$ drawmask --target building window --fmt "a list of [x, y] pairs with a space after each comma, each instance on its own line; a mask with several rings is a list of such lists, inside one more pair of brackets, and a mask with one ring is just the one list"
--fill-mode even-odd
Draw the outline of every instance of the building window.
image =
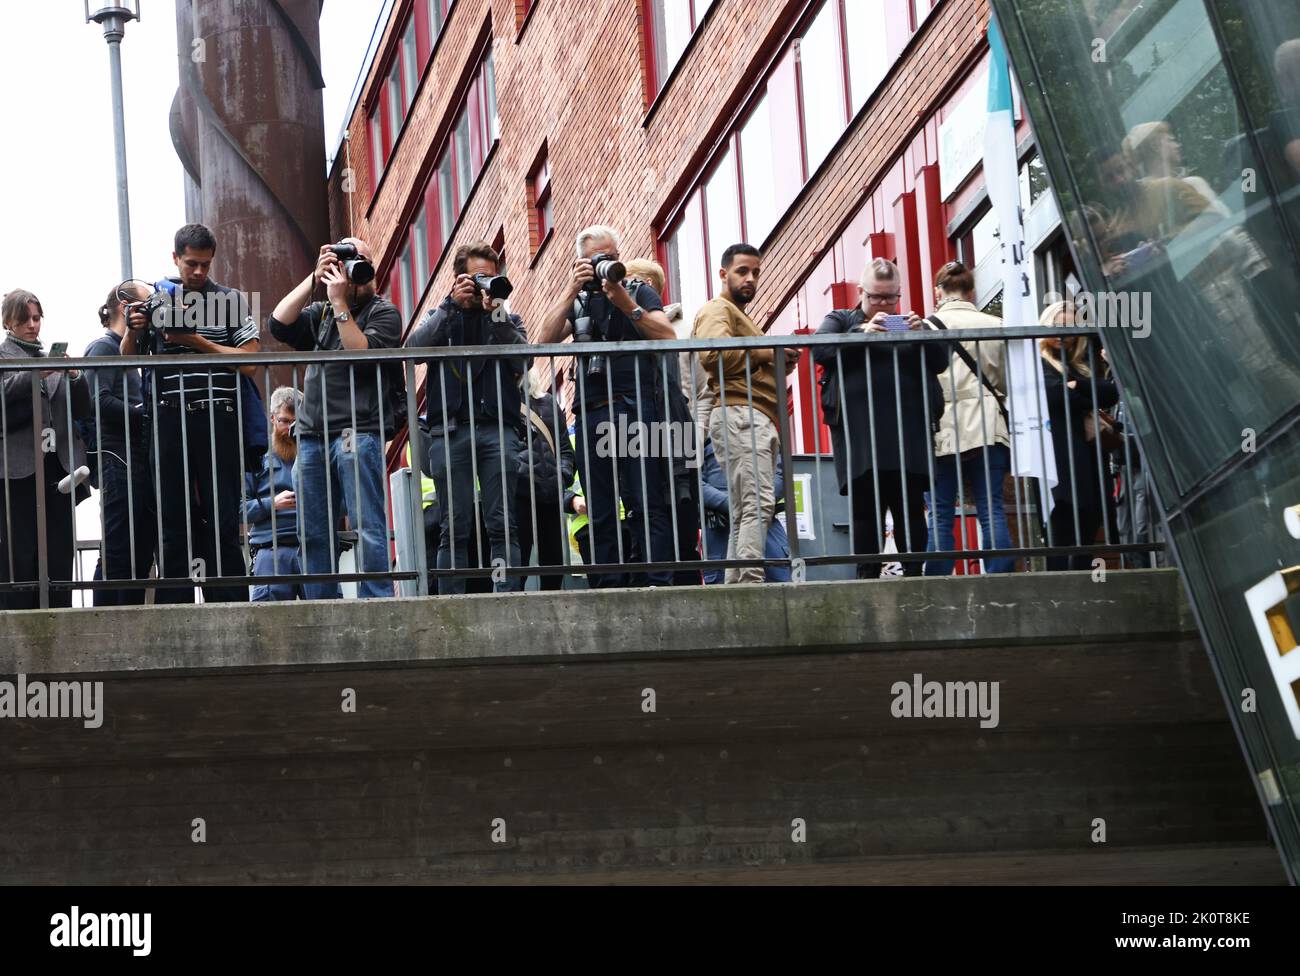
[[499, 227], [497, 232], [492, 242], [492, 246], [497, 255], [497, 266], [499, 275], [508, 277], [508, 273], [506, 259], [504, 227]]
[[426, 281], [432, 269], [429, 262], [428, 245], [428, 223], [426, 209], [422, 203], [412, 224], [411, 241], [413, 256], [412, 266], [415, 272], [417, 280], [422, 282]]
[[420, 0], [399, 33], [399, 38], [385, 70], [384, 82], [378, 86], [368, 107], [370, 151], [373, 171], [372, 186], [377, 186], [414, 99], [420, 80], [428, 66], [433, 46], [440, 34], [453, 0]]
[[729, 150], [718, 165], [704, 189], [704, 203], [707, 216], [706, 231], [708, 265], [707, 269], [711, 295], [716, 289], [717, 280], [713, 270], [721, 267], [721, 255], [728, 246], [740, 242], [744, 235], [738, 187], [735, 150]]
[[403, 75], [404, 98], [403, 103], [404, 111], [408, 111], [413, 100], [419, 77], [419, 63], [416, 40], [416, 20], [412, 18], [403, 37], [400, 61]]
[[547, 148], [544, 144], [537, 160], [528, 178], [528, 191], [530, 214], [530, 243], [533, 253], [537, 252], [552, 230], [551, 185]]
[[473, 177], [474, 167], [470, 149], [470, 115], [467, 106], [458, 119], [454, 135], [454, 147], [456, 163], [456, 208], [458, 213], [465, 204]]
[[400, 308], [405, 320], [411, 319], [438, 263], [451, 239], [456, 224], [497, 137], [498, 125], [490, 49], [478, 65], [456, 115], [456, 124], [420, 192], [420, 204], [396, 239], [402, 249], [387, 277], [383, 289]]
[[389, 153], [405, 117], [405, 104], [402, 91], [402, 84], [400, 72], [400, 58], [392, 67], [386, 83], [385, 98], [388, 111], [388, 131], [393, 134], [387, 141]]
[[376, 184], [386, 162], [386, 153], [383, 136], [383, 125], [380, 114], [380, 107], [376, 106], [368, 118], [369, 148], [369, 156], [372, 178], [372, 185]]
[[434, 40], [439, 36], [452, 0], [427, 0], [428, 21], [430, 28], [430, 35]]
[[516, 31], [522, 31], [524, 24], [533, 5], [533, 0], [514, 0], [515, 11], [516, 15]]
[[[684, 301], [687, 296], [711, 293], [722, 249], [742, 239], [760, 247], [883, 79], [910, 37], [911, 0], [824, 0], [809, 11], [808, 19], [796, 28], [793, 40], [749, 96], [750, 105], [736, 129], [723, 139], [716, 156], [660, 238], [670, 265], [667, 291]], [[654, 5], [665, 28], [655, 27], [659, 38], [679, 37], [667, 28], [683, 22], [686, 0]], [[688, 269], [685, 263], [698, 254], [702, 266]]]
[[444, 241], [450, 238], [458, 211], [455, 199], [452, 169], [452, 154], [450, 146], [444, 153], [437, 170], [437, 178], [439, 202], [441, 236]]
[[413, 313], [415, 305], [413, 294], [412, 276], [410, 264], [410, 248], [409, 243], [402, 248], [395, 263], [395, 270], [397, 277], [395, 294], [390, 295], [391, 300], [397, 305], [404, 318], [408, 318]]
[[698, 27], [715, 0], [643, 0], [643, 21], [648, 30], [646, 49], [647, 57], [647, 90], [651, 99], [657, 96]]
[[843, 47], [840, 19], [841, 4], [832, 0], [826, 3], [797, 43], [804, 142], [808, 172], [815, 171], [843, 132], [847, 123], [845, 77], [841, 59]]
[[844, 8], [845, 24], [845, 40], [849, 70], [852, 113], [856, 114], [881, 81], [890, 65], [887, 33], [882, 27], [886, 17], [886, 0], [845, 0]]

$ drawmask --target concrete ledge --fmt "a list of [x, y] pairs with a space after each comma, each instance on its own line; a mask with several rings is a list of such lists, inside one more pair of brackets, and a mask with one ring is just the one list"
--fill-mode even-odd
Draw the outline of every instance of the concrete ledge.
[[0, 615], [0, 675], [149, 672], [393, 664], [481, 664], [494, 661], [603, 660], [684, 655], [692, 657], [806, 651], [1058, 643], [1159, 639], [1196, 633], [1180, 580], [1175, 570], [1111, 571], [1103, 582], [1093, 582], [1090, 573], [1068, 573], [606, 591], [577, 591], [401, 600], [344, 601], [10, 612]]
[[[29, 716], [0, 721], [0, 878], [9, 883], [732, 883], [1119, 883], [1282, 882], [1283, 873], [1175, 572], [1112, 572], [1103, 583], [1072, 574], [350, 602], [33, 612], [0, 615], [0, 672], [103, 680], [99, 725]], [[1000, 688], [997, 719], [987, 728], [973, 712], [919, 720], [894, 713], [895, 685], [918, 676]], [[194, 817], [206, 823], [206, 843], [190, 841]], [[1093, 843], [1098, 817], [1107, 825], [1107, 844]]]

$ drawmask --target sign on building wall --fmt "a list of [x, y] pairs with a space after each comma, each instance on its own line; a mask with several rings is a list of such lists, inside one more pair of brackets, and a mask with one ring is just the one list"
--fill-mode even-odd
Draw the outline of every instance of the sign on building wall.
[[[948, 105], [945, 110], [945, 117], [939, 128], [939, 154], [940, 196], [947, 201], [966, 179], [981, 163], [984, 153], [985, 128], [987, 121], [988, 68], [986, 63], [976, 74], [974, 82], [959, 100]], [[1014, 119], [1022, 118], [1019, 92], [1013, 83]]]
[[812, 517], [812, 502], [811, 473], [799, 473], [794, 476], [793, 491], [795, 503], [797, 537], [801, 539], [816, 540]]

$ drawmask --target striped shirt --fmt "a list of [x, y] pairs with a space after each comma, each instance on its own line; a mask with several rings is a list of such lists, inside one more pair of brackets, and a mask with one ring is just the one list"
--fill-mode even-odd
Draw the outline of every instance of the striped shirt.
[[[197, 324], [197, 334], [211, 342], [227, 346], [240, 347], [260, 338], [260, 331], [242, 294], [230, 288], [207, 281], [202, 290], [185, 290], [174, 309], [165, 309], [163, 314], [177, 316], [186, 324]], [[236, 367], [224, 368], [206, 365], [193, 367], [159, 367], [155, 372], [158, 397], [179, 401], [183, 397], [186, 404], [207, 400], [214, 402], [235, 402], [238, 379]], [[155, 352], [164, 355], [200, 354], [193, 348], [169, 342], [159, 342]]]

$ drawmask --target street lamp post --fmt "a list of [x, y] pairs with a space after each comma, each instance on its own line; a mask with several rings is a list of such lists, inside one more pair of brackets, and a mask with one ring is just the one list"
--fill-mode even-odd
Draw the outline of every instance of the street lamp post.
[[92, 13], [90, 9], [90, 0], [84, 0], [85, 16], [87, 24], [92, 21], [102, 26], [104, 36], [109, 48], [111, 91], [113, 114], [121, 270], [123, 280], [133, 278], [131, 247], [128, 188], [120, 46], [126, 23], [132, 20], [140, 20], [139, 0], [134, 0], [134, 7], [129, 7], [122, 4], [104, 5]]

